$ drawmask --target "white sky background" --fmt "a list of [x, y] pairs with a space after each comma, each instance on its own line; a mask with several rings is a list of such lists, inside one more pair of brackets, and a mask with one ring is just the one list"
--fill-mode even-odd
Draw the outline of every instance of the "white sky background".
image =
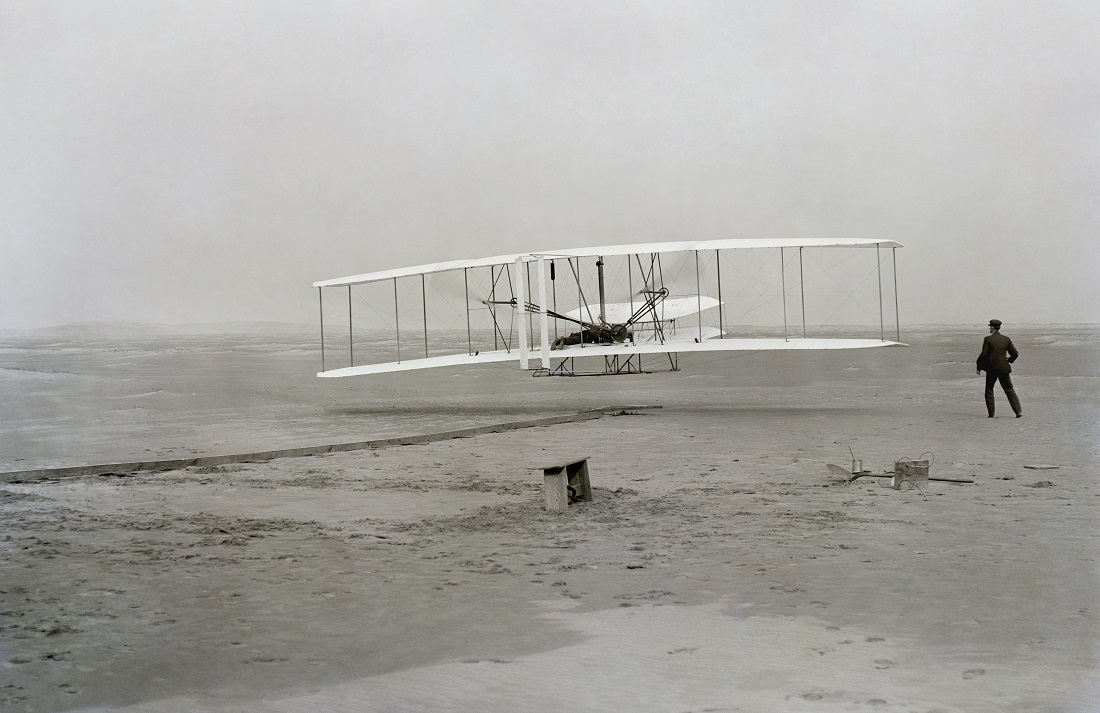
[[1057, 323], [1100, 320], [1100, 3], [993, 0], [886, 2], [457, 2], [24, 1], [0, 0], [0, 329], [119, 319], [171, 323], [248, 320], [315, 321], [315, 280], [413, 264], [513, 252], [617, 243], [738, 237], [881, 237], [899, 241], [902, 323]]

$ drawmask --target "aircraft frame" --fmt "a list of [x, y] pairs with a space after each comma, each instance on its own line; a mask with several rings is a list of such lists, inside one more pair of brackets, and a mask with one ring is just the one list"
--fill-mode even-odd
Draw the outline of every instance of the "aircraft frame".
[[[316, 282], [320, 309], [322, 369], [318, 376], [328, 378], [511, 361], [538, 376], [641, 373], [656, 370], [653, 359], [643, 370], [642, 355], [664, 355], [656, 361], [661, 370], [679, 371], [679, 354], [693, 352], [847, 349], [905, 345], [899, 340], [896, 241], [858, 238], [833, 239], [741, 239], [635, 244], [514, 254], [393, 269]], [[808, 337], [803, 251], [822, 248], [875, 250], [879, 339]], [[778, 256], [783, 337], [745, 337], [734, 334], [723, 295], [722, 254], [745, 249], [774, 250]], [[356, 364], [352, 286], [392, 283], [396, 358], [370, 364]], [[431, 354], [427, 277], [461, 272], [464, 293], [458, 308], [465, 313], [466, 349], [447, 354]], [[329, 369], [326, 362], [324, 289], [347, 288], [348, 366]], [[420, 323], [414, 327], [423, 332], [423, 356], [409, 357], [408, 338], [402, 354], [400, 282], [419, 279]], [[628, 300], [609, 303], [605, 294], [605, 262], [610, 257], [625, 258]], [[886, 340], [882, 251], [890, 250], [896, 340]], [[801, 329], [789, 319], [788, 298], [796, 281], [786, 273], [796, 250]], [[662, 257], [679, 253], [678, 285], [694, 293], [671, 295]], [[492, 349], [487, 340], [474, 344], [473, 313], [483, 311], [492, 334]], [[576, 300], [575, 310], [559, 306], [559, 274], [563, 272]], [[716, 295], [705, 294], [701, 255], [712, 261]], [[471, 275], [489, 271], [488, 291], [472, 295]], [[603, 357], [602, 369], [583, 371], [576, 366], [577, 358]], [[586, 261], [594, 259], [596, 282], [585, 294]], [[563, 327], [578, 330], [562, 338]], [[694, 265], [694, 285], [690, 285], [692, 261]]]

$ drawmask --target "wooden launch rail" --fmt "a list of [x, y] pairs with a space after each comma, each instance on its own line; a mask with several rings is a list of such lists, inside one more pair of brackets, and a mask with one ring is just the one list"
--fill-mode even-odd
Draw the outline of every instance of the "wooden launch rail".
[[127, 462], [4, 472], [0, 473], [0, 483], [19, 483], [82, 476], [122, 475], [139, 472], [178, 470], [191, 467], [207, 467], [236, 463], [262, 462], [278, 458], [313, 456], [348, 451], [406, 445], [425, 444], [438, 441], [534, 427], [541, 427], [600, 418], [604, 414], [636, 409], [655, 408], [644, 406], [610, 407], [575, 413], [419, 435], [377, 439], [364, 441], [245, 453], [177, 459]]

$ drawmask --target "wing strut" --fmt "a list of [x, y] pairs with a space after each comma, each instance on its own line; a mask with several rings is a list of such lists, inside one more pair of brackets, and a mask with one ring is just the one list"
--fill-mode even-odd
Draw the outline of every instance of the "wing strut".
[[396, 276], [393, 280], [395, 307], [395, 326], [396, 336], [397, 358], [397, 362], [401, 363], [400, 344], [399, 311], [398, 304], [397, 280]]
[[548, 312], [545, 307], [546, 301], [546, 289], [545, 258], [540, 255], [537, 260], [537, 264], [539, 299], [540, 304], [543, 305], [540, 311], [539, 327], [540, 335], [540, 354], [543, 369], [549, 368], [550, 364], [550, 346], [548, 328]]
[[[527, 314], [515, 315], [517, 320], [519, 333], [518, 343], [519, 347], [519, 357], [521, 369], [528, 370]], [[524, 290], [525, 284], [522, 276], [519, 271], [524, 264], [521, 257], [516, 257], [515, 266], [516, 273], [515, 280], [519, 295], [520, 302], [526, 304], [525, 294]]]
[[602, 256], [598, 256], [596, 262], [598, 277], [599, 299], [599, 321], [602, 325], [606, 323], [605, 316], [606, 313], [605, 298], [604, 264]]
[[468, 354], [472, 355], [474, 351], [472, 347], [472, 334], [470, 320], [469, 292], [468, 279], [468, 268], [463, 268], [464, 288], [465, 297], [466, 315], [468, 342]]
[[784, 341], [789, 341], [788, 337], [787, 328], [786, 294], [785, 285], [785, 267], [784, 248], [780, 246], [781, 262], [781, 284], [782, 306], [784, 325]]
[[800, 285], [801, 307], [803, 334], [803, 338], [806, 338], [806, 322], [805, 299], [804, 284], [803, 261], [803, 248], [799, 246], [799, 267]]
[[322, 288], [318, 286], [319, 306], [320, 312], [321, 346], [322, 373], [325, 370], [325, 359], [324, 336], [323, 307], [323, 299]]
[[695, 267], [697, 282], [696, 296], [697, 300], [697, 320], [699, 340], [702, 340], [703, 331], [702, 326], [701, 286], [699, 263], [699, 250], [694, 251], [695, 263]]
[[429, 357], [428, 336], [428, 326], [427, 319], [425, 274], [421, 272], [422, 300], [424, 331], [424, 336], [425, 358]]
[[895, 307], [896, 326], [897, 332], [896, 341], [900, 342], [900, 317], [898, 303], [897, 274], [896, 248], [891, 248], [893, 259], [893, 281], [894, 285]]
[[876, 269], [878, 284], [878, 297], [880, 317], [880, 340], [885, 342], [884, 333], [884, 321], [883, 312], [882, 289], [881, 262], [880, 251], [880, 247], [877, 243], [875, 246], [876, 264]]
[[719, 338], [724, 340], [725, 336], [724, 321], [721, 286], [722, 285], [721, 276], [721, 271], [720, 250], [716, 249], [717, 286], [717, 294], [719, 305], [718, 314], [719, 312]]
[[[550, 260], [550, 273], [552, 297], [552, 302], [553, 310], [557, 312], [556, 284], [555, 265], [554, 260]], [[558, 336], [558, 326], [556, 320], [554, 323], [554, 332], [555, 340]]]

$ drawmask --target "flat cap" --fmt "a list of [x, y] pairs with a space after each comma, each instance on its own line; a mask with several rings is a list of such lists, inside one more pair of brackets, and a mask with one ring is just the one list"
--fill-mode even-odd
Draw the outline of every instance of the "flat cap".
[[1002, 325], [1001, 321], [997, 319], [992, 319], [989, 321], [989, 325], [998, 328]]

